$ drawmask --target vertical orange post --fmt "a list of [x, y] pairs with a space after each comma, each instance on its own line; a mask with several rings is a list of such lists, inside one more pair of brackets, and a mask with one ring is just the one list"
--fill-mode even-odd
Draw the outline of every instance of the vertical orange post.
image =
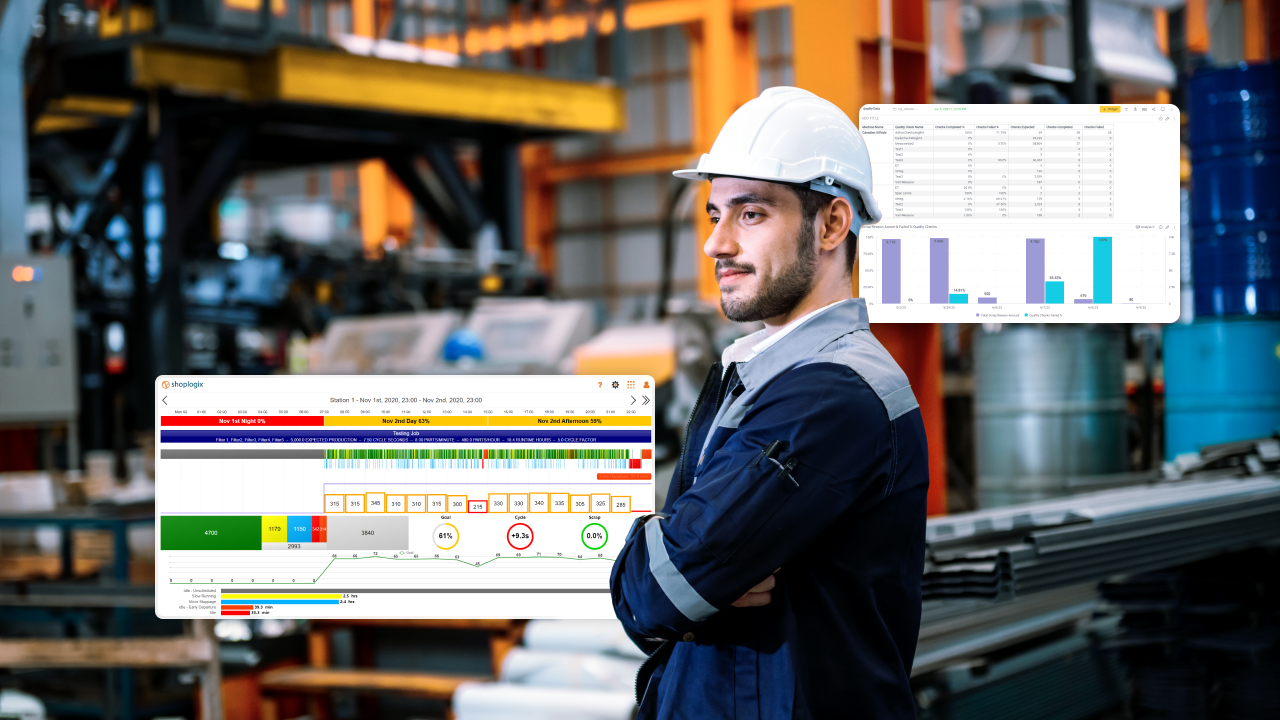
[[359, 163], [357, 172], [360, 196], [360, 221], [363, 247], [365, 258], [376, 259], [382, 256], [382, 244], [387, 235], [388, 228], [387, 205], [387, 173], [384, 163], [380, 160], [369, 160]]
[[1270, 8], [1265, 0], [1243, 0], [1244, 59], [1248, 62], [1261, 62], [1268, 59], [1268, 31], [1267, 12], [1277, 12], [1273, 1]]
[[[700, 26], [689, 26], [691, 94], [694, 111], [693, 126], [693, 144], [698, 153], [708, 152], [724, 123], [738, 106], [735, 97], [735, 39], [732, 0], [705, 0]], [[714, 262], [702, 252], [702, 242], [711, 234], [711, 225], [702, 209], [709, 196], [709, 183], [703, 183], [694, 211], [697, 263], [697, 291], [700, 299], [707, 302], [719, 303], [719, 289], [714, 274]]]
[[862, 102], [878, 102], [880, 97], [870, 100], [859, 97], [861, 89], [859, 39], [857, 34], [858, 20], [855, 10], [869, 10], [874, 14], [877, 6], [873, 2], [846, 0], [795, 0], [792, 10], [794, 78], [797, 86], [810, 91], [831, 102], [856, 121]]
[[1210, 36], [1207, 13], [1207, 0], [1187, 0], [1184, 14], [1186, 25], [1186, 40], [1187, 50], [1192, 53], [1208, 53], [1210, 49]]
[[[878, 40], [879, 4], [873, 0], [795, 0], [792, 11], [795, 83], [833, 102], [856, 121], [862, 103], [882, 102]], [[930, 483], [927, 512], [932, 516], [947, 513], [945, 416], [942, 383], [942, 350], [940, 326], [933, 324], [876, 324], [871, 331], [891, 353], [907, 375], [920, 406], [929, 444]], [[891, 4], [894, 14], [893, 31], [895, 42], [894, 61], [894, 89], [905, 102], [928, 102], [928, 63], [922, 60], [927, 47], [928, 8], [925, 0], [896, 0]]]
[[929, 465], [928, 516], [947, 514], [947, 458], [942, 376], [942, 347], [940, 326], [936, 324], [894, 324], [873, 324], [871, 329], [876, 338], [883, 344], [907, 375], [920, 407], [928, 442]]
[[520, 158], [523, 176], [524, 196], [523, 200], [524, 216], [524, 251], [534, 257], [536, 267], [554, 286], [556, 267], [555, 238], [554, 234], [557, 220], [556, 209], [556, 187], [546, 179], [546, 169], [553, 161], [552, 147], [547, 143], [526, 143], [521, 148]]

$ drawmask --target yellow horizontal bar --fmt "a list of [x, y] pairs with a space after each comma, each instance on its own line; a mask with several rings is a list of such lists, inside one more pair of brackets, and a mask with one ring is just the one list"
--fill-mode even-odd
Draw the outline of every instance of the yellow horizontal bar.
[[221, 599], [341, 599], [342, 593], [296, 593], [283, 592], [279, 593], [221, 593]]
[[449, 416], [325, 416], [325, 426], [486, 426], [488, 422], [486, 416]]
[[653, 423], [650, 415], [631, 415], [627, 416], [498, 416], [490, 418], [490, 426], [554, 426], [558, 425], [583, 426], [649, 426]]
[[1121, 113], [1121, 106], [1114, 105], [1112, 106], [1100, 106], [1100, 113]]
[[594, 83], [569, 81], [527, 74], [471, 68], [453, 68], [352, 55], [345, 52], [285, 46], [263, 56], [138, 44], [131, 49], [133, 86], [144, 89], [170, 89], [183, 94], [215, 96], [248, 102], [277, 102], [488, 123], [554, 130], [609, 133], [624, 131], [626, 126], [625, 95], [620, 88]]

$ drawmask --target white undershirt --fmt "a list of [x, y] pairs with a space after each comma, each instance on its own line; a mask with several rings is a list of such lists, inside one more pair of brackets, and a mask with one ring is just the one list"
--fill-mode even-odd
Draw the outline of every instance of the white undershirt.
[[723, 351], [722, 356], [722, 366], [727, 369], [731, 362], [745, 363], [757, 356], [799, 326], [843, 301], [835, 302], [806, 314], [788, 323], [771, 335], [767, 335], [763, 340], [756, 340], [762, 333], [766, 333], [768, 329], [759, 331], [738, 340]]

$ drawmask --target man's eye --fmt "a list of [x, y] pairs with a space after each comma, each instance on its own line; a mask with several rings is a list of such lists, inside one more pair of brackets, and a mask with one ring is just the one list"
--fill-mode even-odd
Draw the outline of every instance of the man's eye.
[[759, 213], [751, 211], [743, 212], [743, 217], [748, 220], [752, 220], [756, 219], [759, 215]]
[[720, 218], [717, 216], [711, 216], [709, 219], [712, 224], [717, 224]]

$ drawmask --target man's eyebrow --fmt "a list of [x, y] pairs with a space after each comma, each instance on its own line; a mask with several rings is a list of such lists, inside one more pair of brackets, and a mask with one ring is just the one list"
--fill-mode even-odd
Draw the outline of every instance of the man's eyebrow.
[[[747, 204], [756, 204], [777, 207], [779, 203], [775, 199], [754, 193], [746, 193], [731, 198], [728, 202], [726, 207], [732, 207]], [[709, 213], [720, 208], [708, 200], [705, 210]]]

